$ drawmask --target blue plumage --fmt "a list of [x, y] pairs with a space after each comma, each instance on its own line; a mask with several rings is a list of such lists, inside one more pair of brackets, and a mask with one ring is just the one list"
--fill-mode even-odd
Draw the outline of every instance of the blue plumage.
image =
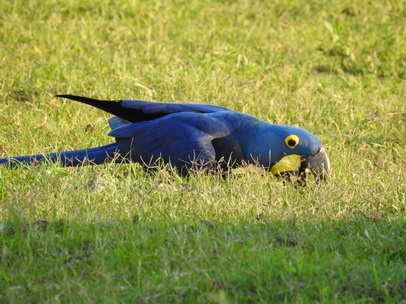
[[98, 147], [80, 150], [53, 153], [12, 157], [0, 158], [0, 164], [5, 164], [11, 167], [17, 165], [18, 163], [35, 164], [42, 161], [58, 162], [65, 166], [80, 166], [86, 164], [102, 164], [111, 161], [120, 162], [125, 160], [119, 156], [120, 149], [116, 142], [112, 144], [106, 145]]
[[[89, 149], [67, 152], [54, 153], [44, 156], [50, 161], [58, 161], [67, 166], [75, 166], [91, 162], [98, 164], [106, 162], [130, 160], [141, 164], [147, 168], [152, 166], [159, 160], [176, 167], [181, 174], [187, 174], [188, 170], [196, 166], [217, 168], [218, 163], [224, 169], [238, 166], [244, 163], [254, 163], [270, 169], [275, 175], [290, 172], [305, 176], [306, 169], [310, 169], [318, 178], [325, 178], [330, 170], [329, 160], [322, 144], [314, 135], [304, 129], [289, 126], [270, 124], [249, 115], [236, 112], [220, 106], [197, 104], [165, 103], [131, 100], [105, 101], [70, 95], [58, 96], [80, 101], [117, 115], [109, 121], [112, 131], [108, 134], [116, 139], [116, 144]], [[12, 166], [17, 162], [41, 161], [44, 155], [1, 158], [0, 162]]]

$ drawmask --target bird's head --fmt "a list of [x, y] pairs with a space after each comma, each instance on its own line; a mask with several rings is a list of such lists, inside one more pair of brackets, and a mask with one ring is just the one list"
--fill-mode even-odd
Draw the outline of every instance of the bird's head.
[[305, 130], [297, 127], [281, 125], [267, 124], [260, 133], [261, 141], [263, 144], [258, 159], [262, 166], [268, 167], [273, 174], [277, 176], [282, 176], [293, 177], [303, 186], [306, 182], [306, 175], [311, 172], [317, 181], [325, 180], [331, 172], [330, 162], [326, 152], [325, 148], [316, 136]]

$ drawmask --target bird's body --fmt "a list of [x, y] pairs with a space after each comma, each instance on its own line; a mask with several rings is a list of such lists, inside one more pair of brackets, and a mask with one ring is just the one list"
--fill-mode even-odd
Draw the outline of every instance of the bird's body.
[[[75, 166], [87, 163], [101, 164], [110, 161], [135, 161], [149, 169], [159, 161], [177, 168], [180, 173], [184, 175], [192, 168], [199, 167], [213, 168], [219, 164], [224, 169], [235, 167], [245, 163], [254, 163], [270, 169], [275, 174], [291, 171], [304, 172], [308, 166], [320, 177], [324, 177], [330, 170], [330, 163], [321, 142], [311, 133], [303, 129], [291, 126], [270, 124], [255, 117], [218, 106], [199, 104], [160, 103], [134, 100], [105, 101], [70, 95], [59, 96], [79, 101], [99, 108], [116, 115], [109, 121], [112, 131], [108, 134], [116, 139], [116, 143], [96, 148], [66, 152], [62, 152], [45, 155], [47, 159], [54, 161], [58, 160], [66, 166]], [[29, 162], [43, 159], [43, 154], [0, 159], [0, 163], [5, 163], [11, 166], [17, 162]], [[309, 166], [311, 161], [313, 168]]]

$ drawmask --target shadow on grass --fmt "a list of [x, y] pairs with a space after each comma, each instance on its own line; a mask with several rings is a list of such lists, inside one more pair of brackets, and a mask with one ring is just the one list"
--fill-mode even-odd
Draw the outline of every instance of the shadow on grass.
[[97, 222], [57, 221], [26, 221], [19, 219], [2, 222], [0, 227], [1, 261], [3, 268], [1, 279], [2, 301], [50, 301], [57, 298], [63, 301], [100, 301], [107, 298], [114, 301], [139, 302], [224, 302], [323, 301], [338, 299], [345, 301], [400, 302], [405, 299], [403, 291], [406, 284], [404, 268], [406, 258], [404, 244], [405, 222], [363, 218], [335, 221], [310, 219], [306, 221], [285, 221], [271, 220], [261, 216], [249, 221], [236, 223], [213, 222], [199, 219], [182, 222], [170, 220], [157, 223], [137, 215], [131, 220]]

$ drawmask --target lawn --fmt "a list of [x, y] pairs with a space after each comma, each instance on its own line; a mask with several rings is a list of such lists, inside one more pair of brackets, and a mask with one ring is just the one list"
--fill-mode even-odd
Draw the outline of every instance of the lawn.
[[94, 167], [64, 168], [51, 164], [13, 169], [0, 168], [0, 303], [325, 303], [406, 303], [406, 201], [405, 197], [406, 165], [406, 51], [405, 5], [403, 1], [352, 1], [346, 0], [298, 1], [144, 1], [17, 0], [0, 2], [0, 157], [81, 149], [110, 143], [107, 113], [72, 101], [55, 99], [53, 95], [67, 93], [105, 99], [139, 99], [170, 102], [195, 102], [220, 105], [258, 117], [268, 122], [299, 126], [317, 135], [327, 148], [333, 170], [331, 178], [323, 184], [299, 188], [283, 182], [258, 167], [239, 168], [225, 180], [222, 176], [198, 174], [185, 178], [164, 170], [149, 175], [138, 164], [108, 164]]

